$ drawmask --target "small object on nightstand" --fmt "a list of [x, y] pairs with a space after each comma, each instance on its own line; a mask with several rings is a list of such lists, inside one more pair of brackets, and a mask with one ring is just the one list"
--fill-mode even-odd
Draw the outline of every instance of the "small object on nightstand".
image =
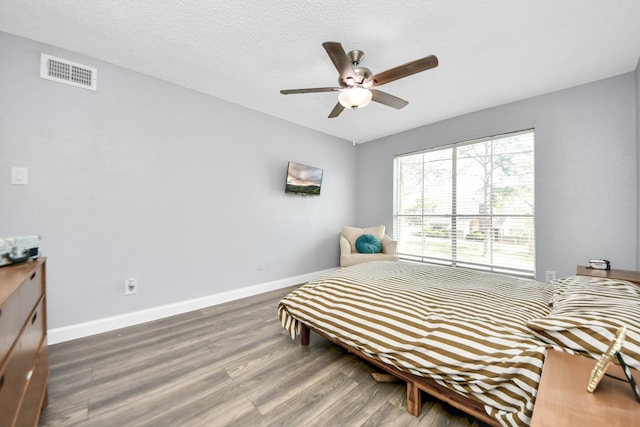
[[591, 259], [589, 260], [590, 268], [600, 270], [610, 270], [611, 268], [610, 263], [611, 262], [605, 259]]

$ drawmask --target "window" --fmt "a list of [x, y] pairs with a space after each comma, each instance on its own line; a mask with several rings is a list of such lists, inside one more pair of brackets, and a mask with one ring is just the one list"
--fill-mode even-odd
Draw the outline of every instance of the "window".
[[534, 209], [534, 131], [529, 130], [431, 149], [423, 152], [397, 156], [394, 160], [394, 234], [397, 241], [400, 259], [472, 268], [533, 277], [535, 272]]

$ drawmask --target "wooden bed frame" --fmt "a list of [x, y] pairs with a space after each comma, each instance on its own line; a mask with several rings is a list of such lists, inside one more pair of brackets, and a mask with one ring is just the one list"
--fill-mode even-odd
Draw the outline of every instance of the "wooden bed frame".
[[301, 328], [300, 333], [302, 346], [308, 346], [310, 338], [310, 331], [312, 331], [345, 349], [373, 365], [401, 380], [406, 382], [407, 386], [407, 411], [415, 416], [419, 416], [422, 408], [421, 391], [425, 392], [472, 416], [478, 420], [491, 426], [500, 427], [496, 419], [490, 418], [484, 409], [484, 404], [478, 401], [468, 398], [453, 391], [437, 383], [432, 379], [415, 375], [405, 372], [399, 370], [378, 360], [373, 359], [360, 351], [340, 342], [313, 328], [301, 323]]

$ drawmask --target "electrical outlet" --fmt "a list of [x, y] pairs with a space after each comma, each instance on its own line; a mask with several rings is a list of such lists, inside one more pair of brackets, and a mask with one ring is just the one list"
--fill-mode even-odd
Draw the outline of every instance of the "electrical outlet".
[[138, 287], [137, 279], [133, 278], [130, 278], [125, 281], [125, 286], [124, 293], [125, 295], [129, 295], [136, 294], [137, 292], [137, 285]]
[[551, 281], [556, 279], [556, 272], [554, 271], [545, 271], [545, 281], [547, 282], [551, 282]]

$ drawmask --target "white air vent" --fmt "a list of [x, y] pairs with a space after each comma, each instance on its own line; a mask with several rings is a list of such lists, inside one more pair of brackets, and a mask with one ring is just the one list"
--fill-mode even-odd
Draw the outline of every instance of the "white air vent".
[[40, 77], [62, 83], [95, 91], [97, 87], [97, 69], [95, 68], [52, 56], [42, 53], [41, 56], [41, 64]]

